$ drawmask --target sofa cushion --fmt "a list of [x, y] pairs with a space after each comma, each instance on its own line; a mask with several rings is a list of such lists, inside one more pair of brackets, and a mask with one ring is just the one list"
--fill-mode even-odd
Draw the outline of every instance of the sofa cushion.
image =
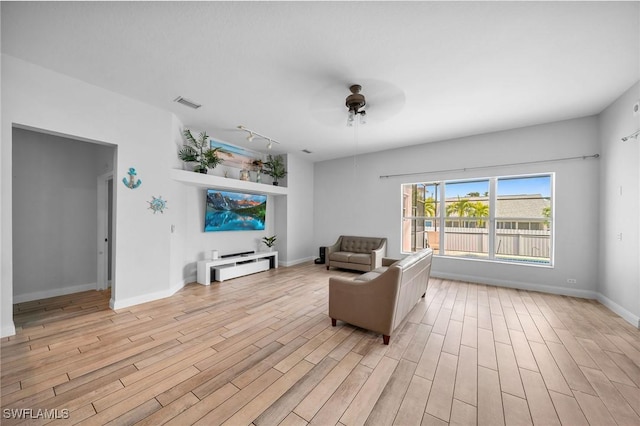
[[354, 253], [342, 251], [338, 251], [330, 254], [329, 259], [333, 261], [340, 262], [349, 262], [349, 258]]
[[371, 254], [357, 253], [353, 253], [349, 258], [349, 262], [352, 263], [368, 265], [372, 264], [371, 263]]
[[382, 242], [382, 238], [368, 237], [349, 237], [343, 236], [340, 249], [342, 251], [357, 253], [369, 253], [374, 250], [379, 248]]

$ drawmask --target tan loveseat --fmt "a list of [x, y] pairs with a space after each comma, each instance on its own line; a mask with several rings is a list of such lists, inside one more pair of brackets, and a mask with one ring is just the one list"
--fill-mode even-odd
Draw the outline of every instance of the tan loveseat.
[[408, 256], [401, 260], [384, 259], [384, 265], [370, 272], [364, 274], [354, 279], [348, 279], [340, 277], [331, 277], [329, 281], [329, 315], [334, 326], [338, 320], [382, 334], [384, 343], [389, 345], [389, 340], [392, 333], [417, 303], [425, 295], [430, 274], [432, 257], [432, 249], [427, 248]]
[[326, 247], [326, 263], [327, 271], [331, 266], [335, 267], [363, 271], [371, 271], [382, 266], [382, 259], [386, 254], [386, 249], [387, 239], [375, 237], [340, 236], [334, 245]]

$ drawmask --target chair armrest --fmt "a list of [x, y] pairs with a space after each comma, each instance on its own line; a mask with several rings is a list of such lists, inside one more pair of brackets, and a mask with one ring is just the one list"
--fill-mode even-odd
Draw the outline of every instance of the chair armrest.
[[386, 239], [383, 239], [382, 243], [380, 245], [377, 249], [372, 250], [371, 268], [372, 270], [382, 266], [382, 260], [385, 255], [386, 257]]
[[340, 250], [341, 243], [342, 239], [342, 237], [340, 237], [337, 241], [337, 242], [330, 246], [326, 246], [326, 247], [325, 253], [327, 257], [329, 254]]

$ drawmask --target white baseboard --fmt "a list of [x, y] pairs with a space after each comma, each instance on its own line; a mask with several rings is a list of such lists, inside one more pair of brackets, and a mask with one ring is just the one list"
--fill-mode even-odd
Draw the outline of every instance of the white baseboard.
[[296, 265], [307, 262], [311, 260], [313, 260], [316, 258], [313, 256], [309, 257], [303, 258], [302, 259], [298, 259], [290, 261], [283, 262], [279, 262], [279, 265], [286, 267], [288, 267]]
[[95, 283], [86, 284], [66, 287], [30, 293], [19, 295], [14, 294], [13, 299], [13, 304], [26, 302], [70, 294], [91, 290], [96, 290], [97, 284]]
[[13, 321], [10, 322], [12, 323], [3, 325], [1, 330], [0, 331], [0, 337], [4, 338], [5, 337], [12, 336], [16, 334], [15, 326], [13, 322]]
[[597, 300], [602, 304], [615, 313], [621, 317], [635, 327], [640, 329], [640, 317], [636, 315], [614, 302], [610, 299], [598, 292], [597, 296]]
[[112, 298], [110, 301], [110, 308], [114, 310], [122, 309], [128, 307], [161, 299], [166, 298], [171, 296], [181, 289], [183, 286], [176, 286], [169, 289], [152, 293], [145, 294], [125, 299], [117, 300], [117, 301]]
[[439, 273], [432, 270], [431, 277], [436, 278], [455, 280], [504, 287], [548, 293], [590, 299], [597, 299], [597, 294], [595, 291], [576, 289], [577, 288], [560, 287], [527, 282], [508, 280], [501, 280], [482, 278], [479, 279], [477, 276], [470, 276], [458, 274]]
[[[184, 280], [179, 282], [178, 282], [173, 285], [170, 288], [170, 292], [171, 290], [173, 295], [174, 294], [178, 291], [182, 289], [189, 281]], [[195, 277], [194, 275], [194, 279], [195, 281]]]

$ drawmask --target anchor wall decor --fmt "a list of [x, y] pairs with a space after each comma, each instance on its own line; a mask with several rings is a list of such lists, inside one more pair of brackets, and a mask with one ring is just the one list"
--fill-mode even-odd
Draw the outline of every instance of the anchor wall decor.
[[142, 183], [141, 179], [136, 179], [137, 173], [135, 169], [136, 168], [131, 167], [128, 172], [129, 176], [128, 180], [125, 176], [122, 180], [125, 186], [131, 189], [135, 189], [139, 187]]

